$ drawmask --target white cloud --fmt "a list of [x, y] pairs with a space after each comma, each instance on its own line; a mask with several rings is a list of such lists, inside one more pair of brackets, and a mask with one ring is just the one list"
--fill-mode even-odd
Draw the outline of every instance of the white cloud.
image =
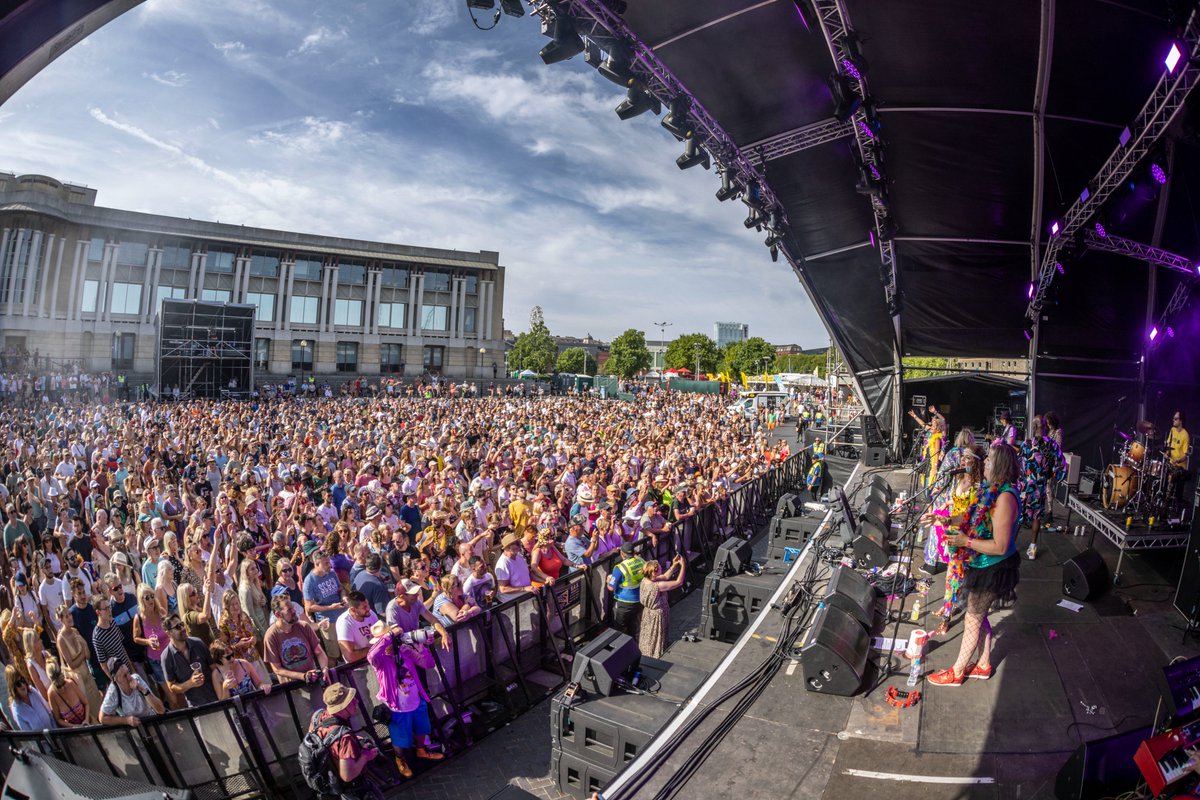
[[245, 54], [246, 50], [246, 45], [240, 41], [227, 41], [219, 43], [213, 43], [213, 47], [228, 58], [236, 58]]
[[185, 86], [189, 80], [188, 75], [174, 70], [169, 70], [164, 73], [149, 73], [148, 76], [157, 83], [174, 88], [179, 88]]
[[324, 27], [320, 27], [304, 37], [299, 47], [289, 53], [289, 55], [301, 55], [317, 51], [328, 45], [345, 41], [348, 35], [345, 29], [334, 30]]
[[108, 127], [131, 136], [160, 150], [178, 157], [191, 167], [231, 185], [239, 185], [236, 177], [224, 171], [207, 164], [204, 160], [185, 152], [179, 146], [166, 142], [155, 137], [135, 125], [120, 122], [108, 116], [99, 108], [93, 107], [88, 110], [93, 119]]
[[410, 26], [410, 31], [419, 36], [430, 36], [444, 30], [454, 23], [457, 18], [457, 4], [441, 0], [417, 0], [415, 4], [415, 19]]
[[291, 125], [282, 130], [271, 130], [249, 140], [251, 144], [258, 145], [266, 144], [273, 145], [304, 154], [311, 155], [334, 148], [346, 138], [348, 133], [352, 132], [352, 126], [345, 122], [309, 116], [300, 121], [299, 126]]

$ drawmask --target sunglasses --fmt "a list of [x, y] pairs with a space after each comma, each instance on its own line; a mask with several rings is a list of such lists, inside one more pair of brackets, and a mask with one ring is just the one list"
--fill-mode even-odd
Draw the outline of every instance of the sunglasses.
[[174, 625], [170, 625], [166, 626], [166, 630], [170, 631], [177, 630], [182, 630], [185, 626], [181, 623], [175, 623]]
[[295, 569], [289, 568], [285, 569], [283, 569], [279, 570], [280, 574], [293, 574]]

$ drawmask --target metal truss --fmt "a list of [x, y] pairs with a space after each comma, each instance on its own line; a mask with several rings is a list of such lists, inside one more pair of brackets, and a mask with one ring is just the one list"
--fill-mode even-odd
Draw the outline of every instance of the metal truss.
[[1128, 256], [1149, 264], [1163, 266], [1186, 274], [1192, 277], [1197, 277], [1196, 268], [1190, 260], [1182, 256], [1132, 240], [1116, 236], [1101, 237], [1093, 230], [1087, 230], [1082, 241], [1088, 249]]
[[1162, 314], [1159, 318], [1156, 327], [1159, 332], [1157, 337], [1148, 344], [1151, 349], [1161, 342], [1172, 336], [1171, 323], [1175, 318], [1188, 304], [1195, 284], [1191, 281], [1180, 281]]
[[786, 211], [767, 183], [760, 166], [749, 158], [703, 106], [660, 60], [655, 52], [637, 37], [624, 21], [601, 0], [531, 0], [531, 8], [545, 23], [557, 14], [565, 14], [570, 17], [579, 35], [590, 40], [607, 53], [618, 45], [628, 48], [632, 59], [628, 69], [640, 88], [664, 104], [683, 95], [690, 101], [689, 117], [695, 124], [695, 141], [728, 171], [732, 178], [746, 188], [757, 182], [767, 217], [774, 211], [780, 230], [786, 225]]
[[1183, 51], [1175, 73], [1164, 70], [1150, 97], [1122, 137], [1122, 142], [1110, 156], [1087, 188], [1059, 220], [1059, 231], [1049, 239], [1043, 253], [1035, 291], [1027, 309], [1026, 316], [1036, 323], [1055, 275], [1059, 251], [1074, 239], [1086, 223], [1133, 171], [1163, 135], [1180, 110], [1200, 77], [1200, 16], [1194, 10], [1189, 16], [1181, 44]]
[[[818, 18], [820, 28], [831, 53], [835, 72], [842, 74], [856, 83], [863, 102], [848, 121], [854, 136], [861, 165], [879, 179], [883, 176], [881, 157], [882, 144], [874, 133], [873, 120], [868, 117], [870, 98], [865, 76], [860, 71], [857, 76], [842, 68], [845, 63], [853, 63], [853, 55], [847, 46], [853, 33], [848, 24], [848, 15], [841, 0], [810, 0]], [[898, 294], [898, 276], [893, 241], [894, 231], [887, 230], [891, 223], [884, 190], [870, 196], [874, 218], [874, 230], [877, 237], [881, 260], [881, 274], [884, 278], [886, 300], [894, 321], [898, 349], [900, 336]]]
[[844, 122], [831, 118], [748, 145], [745, 149], [750, 152], [750, 161], [756, 165], [853, 135], [853, 126], [851, 122]]

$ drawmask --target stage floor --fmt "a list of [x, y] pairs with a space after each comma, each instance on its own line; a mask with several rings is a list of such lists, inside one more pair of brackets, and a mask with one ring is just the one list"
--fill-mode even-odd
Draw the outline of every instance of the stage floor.
[[[1181, 551], [1125, 552], [1122, 583], [1076, 612], [1060, 607], [1062, 563], [1086, 547], [1089, 539], [1047, 532], [1039, 536], [1039, 558], [1032, 562], [1023, 558], [1015, 606], [993, 613], [995, 673], [990, 681], [970, 681], [962, 687], [937, 687], [921, 681], [922, 700], [914, 708], [895, 710], [883, 700], [889, 685], [905, 689], [906, 673], [890, 677], [868, 694], [845, 699], [806, 692], [799, 668], [787, 663], [756, 703], [698, 769], [680, 796], [695, 798], [849, 798], [884, 791], [892, 800], [970, 798], [1051, 798], [1057, 772], [1079, 743], [1150, 724], [1159, 698], [1155, 676], [1172, 657], [1200, 655], [1196, 639], [1182, 644], [1183, 619], [1172, 606]], [[945, 576], [937, 576], [924, 603], [920, 625], [907, 622], [916, 594], [908, 595], [897, 635], [890, 623], [883, 635], [906, 639], [911, 629], [937, 627]], [[708, 737], [723, 715], [718, 713], [705, 723], [636, 796], [651, 798], [696, 744]], [[773, 644], [766, 637], [750, 641], [712, 694], [713, 698], [764, 659]], [[961, 617], [957, 617], [948, 635], [930, 645], [926, 673], [952, 665], [960, 646]], [[1118, 550], [1098, 535], [1095, 545], [1113, 571]], [[780, 629], [777, 611], [759, 632], [768, 638]], [[907, 488], [908, 474], [896, 470], [889, 474], [894, 486]], [[1023, 554], [1031, 533], [1022, 529], [1019, 543]]]

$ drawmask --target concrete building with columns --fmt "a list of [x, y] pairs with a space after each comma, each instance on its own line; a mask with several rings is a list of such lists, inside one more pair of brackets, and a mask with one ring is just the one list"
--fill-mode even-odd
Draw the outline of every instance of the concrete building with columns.
[[82, 361], [85, 370], [116, 370], [143, 377], [154, 373], [156, 314], [163, 297], [256, 305], [254, 355], [256, 383], [276, 382], [291, 374], [414, 375], [430, 372], [458, 378], [489, 378], [504, 371], [503, 314], [504, 271], [496, 251], [464, 252], [272, 230], [97, 207], [95, 189], [63, 183], [47, 176], [0, 173], [0, 332], [4, 348], [66, 361]]

